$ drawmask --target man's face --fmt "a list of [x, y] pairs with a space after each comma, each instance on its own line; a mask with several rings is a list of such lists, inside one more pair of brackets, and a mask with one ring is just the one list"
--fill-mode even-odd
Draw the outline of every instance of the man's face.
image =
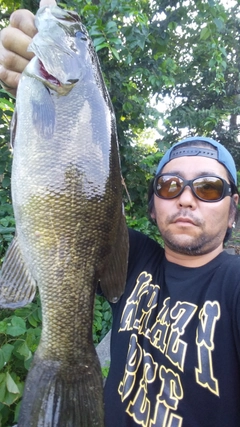
[[[200, 200], [195, 197], [190, 187], [187, 185], [181, 195], [173, 199], [169, 200], [161, 199], [154, 195], [154, 208], [152, 214], [152, 218], [156, 219], [157, 224], [165, 243], [166, 254], [169, 248], [171, 252], [188, 255], [198, 255], [207, 254], [218, 248], [222, 248], [224, 238], [228, 227], [231, 227], [234, 220], [229, 214], [230, 208], [230, 197], [226, 197], [218, 202], [205, 202]], [[164, 166], [162, 173], [169, 173], [178, 175], [187, 180], [193, 179], [202, 175], [216, 175], [224, 179], [229, 182], [226, 169], [216, 160], [204, 157], [187, 156], [178, 158], [172, 160]], [[239, 196], [234, 195], [236, 203]]]

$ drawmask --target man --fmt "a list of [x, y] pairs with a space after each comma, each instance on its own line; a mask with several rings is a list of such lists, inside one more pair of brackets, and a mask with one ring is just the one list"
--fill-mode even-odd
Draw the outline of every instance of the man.
[[[113, 305], [113, 320], [111, 350], [111, 366], [105, 389], [106, 427], [126, 427], [130, 426], [187, 427], [227, 426], [237, 427], [240, 423], [240, 257], [227, 254], [223, 249], [223, 242], [228, 237], [235, 220], [238, 201], [236, 167], [230, 154], [220, 143], [208, 138], [195, 137], [181, 141], [167, 152], [160, 162], [149, 193], [149, 210], [164, 239], [165, 249], [141, 233], [130, 230], [130, 249], [128, 274], [125, 292], [117, 304]], [[16, 42], [16, 25], [7, 29], [3, 38], [4, 46], [0, 49], [1, 81], [14, 93], [22, 67], [17, 65], [18, 59], [23, 63], [29, 58]], [[18, 11], [18, 19], [18, 28], [25, 28], [24, 21], [31, 22], [30, 15]], [[27, 44], [30, 40], [23, 34], [17, 38]]]
[[130, 231], [130, 248], [128, 277], [124, 296], [113, 308], [113, 321], [111, 351], [112, 362], [105, 392], [107, 426], [188, 426], [240, 426], [240, 343], [239, 339], [240, 325], [239, 307], [240, 285], [240, 258], [223, 252], [223, 242], [227, 231], [233, 226], [238, 198], [236, 187], [236, 171], [232, 157], [222, 145], [208, 138], [191, 138], [182, 141], [167, 152], [160, 163], [150, 193], [150, 214], [156, 221], [165, 243], [165, 251], [154, 242], [139, 233]]

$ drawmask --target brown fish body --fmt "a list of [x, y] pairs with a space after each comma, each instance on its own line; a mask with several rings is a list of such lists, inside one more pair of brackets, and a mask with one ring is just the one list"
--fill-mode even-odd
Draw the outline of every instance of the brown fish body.
[[[58, 8], [44, 8], [39, 14], [40, 25], [38, 38], [33, 47], [37, 56], [26, 70], [19, 86], [16, 105], [17, 122], [13, 137], [14, 151], [12, 174], [12, 193], [17, 235], [8, 252], [3, 266], [0, 287], [0, 306], [13, 308], [24, 305], [33, 298], [37, 283], [40, 293], [43, 317], [43, 326], [41, 340], [27, 379], [18, 426], [81, 427], [103, 426], [103, 407], [101, 374], [99, 364], [92, 341], [92, 323], [94, 296], [98, 280], [106, 296], [112, 301], [118, 300], [124, 289], [128, 251], [126, 225], [122, 215], [121, 180], [115, 122], [112, 106], [101, 76], [98, 62], [87, 35], [77, 16], [71, 12], [63, 12]], [[72, 50], [77, 53], [72, 63], [66, 65], [62, 56], [59, 66], [67, 65], [62, 73], [66, 78], [57, 92], [53, 78], [58, 78], [58, 72], [51, 69], [55, 63], [48, 65], [48, 57], [41, 44], [49, 25], [40, 27], [46, 18], [53, 25], [52, 32], [60, 20], [62, 24], [67, 16], [67, 28], [60, 27], [68, 41], [80, 36]], [[57, 49], [56, 59], [60, 55]], [[51, 56], [54, 49], [51, 45]]]

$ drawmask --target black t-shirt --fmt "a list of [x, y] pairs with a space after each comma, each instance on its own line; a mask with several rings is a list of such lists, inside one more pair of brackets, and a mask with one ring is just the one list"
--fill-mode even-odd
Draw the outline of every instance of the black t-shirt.
[[111, 367], [105, 387], [105, 407], [106, 427], [128, 427], [133, 426], [154, 427], [233, 427], [240, 426], [240, 257], [223, 252], [206, 265], [196, 268], [187, 268], [168, 262], [164, 255], [164, 250], [155, 242], [138, 232], [130, 230], [130, 249], [128, 274], [125, 292], [117, 304], [112, 305], [113, 315], [111, 350]]

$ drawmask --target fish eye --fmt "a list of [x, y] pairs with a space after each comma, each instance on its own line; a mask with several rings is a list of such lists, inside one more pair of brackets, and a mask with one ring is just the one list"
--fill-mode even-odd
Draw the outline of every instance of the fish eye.
[[75, 34], [75, 37], [84, 41], [87, 41], [87, 37], [86, 36], [83, 32], [79, 31], [78, 30]]

